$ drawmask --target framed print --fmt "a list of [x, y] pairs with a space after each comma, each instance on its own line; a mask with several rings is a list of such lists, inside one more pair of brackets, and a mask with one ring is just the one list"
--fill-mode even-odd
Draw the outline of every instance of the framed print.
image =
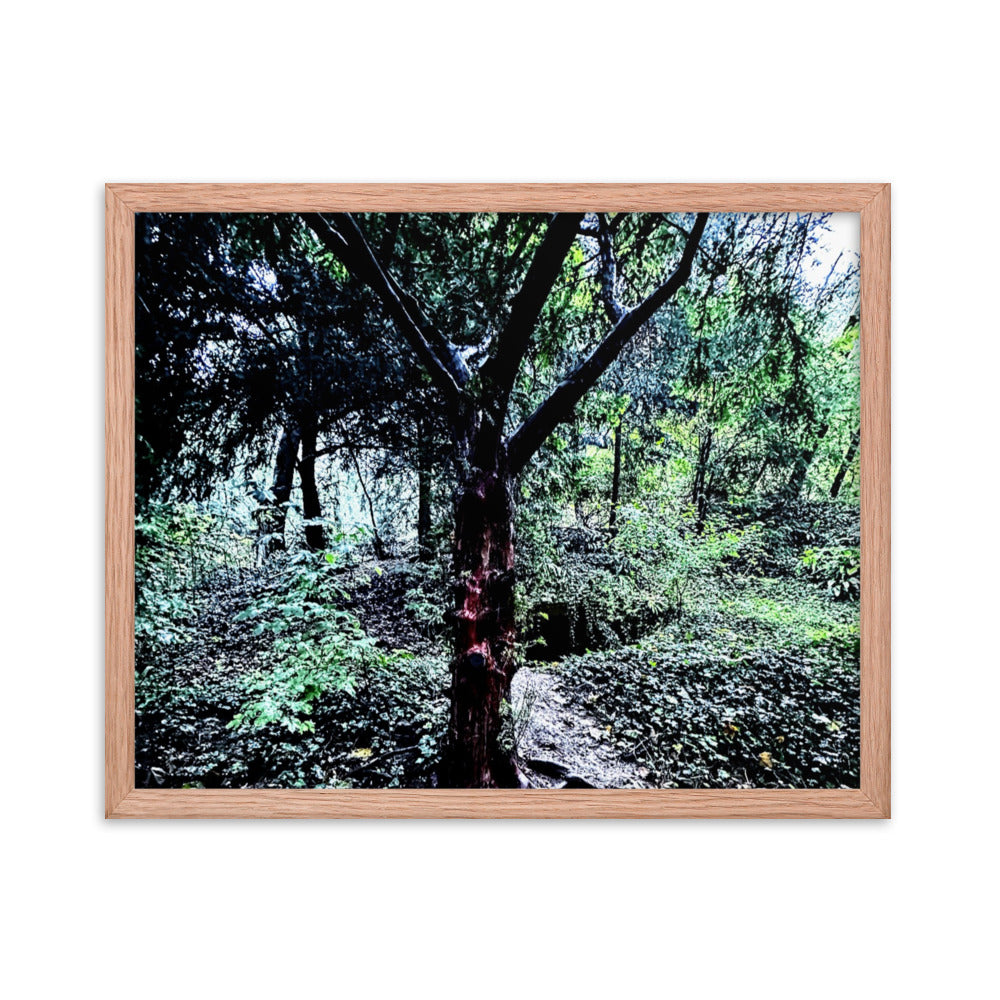
[[890, 812], [890, 192], [887, 184], [107, 185], [106, 814], [110, 817], [888, 817]]

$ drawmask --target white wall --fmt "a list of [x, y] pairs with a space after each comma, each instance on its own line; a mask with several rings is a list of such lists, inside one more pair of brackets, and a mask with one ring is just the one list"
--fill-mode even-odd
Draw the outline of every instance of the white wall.
[[[0, 698], [7, 809], [1, 979], [16, 983], [9, 996], [64, 997], [100, 989], [112, 996], [438, 995], [733, 996], [971, 996], [995, 940], [996, 872], [993, 808], [997, 739], [995, 393], [998, 331], [996, 297], [995, 14], [985, 5], [958, 1], [931, 13], [890, 3], [772, 4], [508, 3], [480, 4], [145, 4], [11, 5], [3, 29], [3, 375], [6, 638]], [[102, 184], [107, 180], [890, 180], [894, 185], [894, 818], [891, 822], [109, 823], [102, 820]]]

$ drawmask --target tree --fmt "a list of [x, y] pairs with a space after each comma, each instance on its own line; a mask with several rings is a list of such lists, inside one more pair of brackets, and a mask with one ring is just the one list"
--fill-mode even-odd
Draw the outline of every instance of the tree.
[[853, 463], [857, 454], [860, 442], [860, 428], [854, 431], [851, 437], [848, 449], [839, 467], [831, 486], [830, 495], [830, 499], [837, 499], [845, 478]]
[[455, 635], [451, 665], [451, 706], [447, 774], [448, 783], [463, 787], [509, 786], [518, 782], [517, 766], [510, 752], [501, 748], [502, 711], [516, 667], [514, 609], [515, 564], [514, 531], [515, 480], [557, 426], [571, 417], [577, 404], [641, 328], [676, 295], [689, 277], [708, 216], [700, 213], [683, 236], [676, 265], [635, 307], [620, 312], [598, 343], [519, 424], [509, 429], [511, 394], [543, 309], [583, 223], [583, 215], [557, 214], [550, 219], [500, 331], [482, 344], [484, 360], [475, 367], [439, 326], [430, 322], [413, 296], [399, 284], [353, 216], [340, 213], [303, 216], [322, 247], [372, 292], [431, 380], [450, 433], [453, 463], [459, 471], [456, 495], [453, 552]]
[[[255, 484], [260, 540], [266, 553], [284, 548], [285, 520], [297, 472], [308, 547], [322, 550], [326, 542], [316, 463], [320, 456], [346, 447], [361, 427], [402, 449], [392, 423], [380, 420], [377, 410], [413, 396], [413, 387], [405, 383], [406, 372], [377, 324], [367, 323], [356, 289], [303, 253], [301, 223], [295, 216], [150, 214], [137, 217], [137, 495], [151, 497], [170, 494], [203, 500], [222, 479], [273, 461], [270, 487]], [[377, 382], [382, 390], [375, 402], [366, 387]]]
[[[764, 489], [783, 501], [794, 500], [802, 490], [815, 457], [830, 441], [828, 430], [839, 427], [857, 392], [854, 371], [845, 361], [856, 333], [856, 266], [848, 256], [817, 262], [815, 248], [827, 226], [824, 216], [729, 216], [719, 224], [713, 245], [704, 247], [706, 280], [684, 293], [684, 319], [675, 356], [659, 366], [664, 380], [675, 385], [666, 431], [685, 451], [691, 470], [690, 498], [698, 529], [705, 523], [712, 502]], [[832, 333], [845, 321], [848, 329], [831, 340]]]

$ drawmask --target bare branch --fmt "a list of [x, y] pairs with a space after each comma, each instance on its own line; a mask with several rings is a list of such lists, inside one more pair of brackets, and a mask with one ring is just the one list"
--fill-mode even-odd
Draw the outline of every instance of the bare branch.
[[708, 218], [707, 213], [700, 213], [688, 237], [678, 266], [668, 279], [635, 308], [625, 313], [594, 351], [568, 375], [524, 422], [511, 439], [508, 450], [511, 473], [517, 474], [552, 432], [558, 424], [570, 418], [577, 403], [615, 359], [633, 336], [683, 285], [690, 275], [694, 257]]

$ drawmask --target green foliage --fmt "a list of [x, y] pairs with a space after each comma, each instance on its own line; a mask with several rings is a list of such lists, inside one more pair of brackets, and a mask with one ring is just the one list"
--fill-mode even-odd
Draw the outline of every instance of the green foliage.
[[575, 692], [581, 706], [611, 728], [619, 753], [643, 766], [650, 782], [661, 787], [830, 787], [857, 786], [859, 775], [858, 625], [856, 609], [821, 598], [806, 582], [718, 578], [682, 621], [672, 622], [634, 645], [568, 657], [558, 666], [564, 687]]
[[732, 621], [721, 633], [742, 650], [762, 646], [801, 651], [820, 668], [855, 660], [858, 652], [858, 611], [856, 603], [833, 603], [809, 584], [790, 577], [785, 579], [753, 578], [739, 581], [741, 586], [727, 589], [716, 596], [714, 606]]
[[653, 595], [647, 600], [658, 601], [677, 616], [682, 614], [699, 574], [705, 572], [717, 555], [694, 533], [689, 510], [685, 510], [679, 517], [671, 513], [662, 495], [647, 495], [642, 503], [637, 502], [622, 510], [619, 530], [613, 546], [628, 558], [631, 578], [643, 592]]
[[356, 676], [357, 694], [350, 715], [340, 714], [337, 726], [343, 735], [357, 746], [370, 749], [376, 759], [401, 750], [405, 756], [388, 758], [383, 765], [390, 770], [389, 784], [400, 784], [401, 765], [406, 765], [412, 776], [428, 777], [441, 760], [447, 723], [447, 703], [443, 695], [447, 673], [447, 658], [439, 655], [417, 656], [404, 650], [393, 650], [363, 659]]
[[807, 548], [802, 555], [802, 569], [807, 576], [824, 587], [831, 597], [838, 600], [859, 599], [860, 593], [860, 547], [825, 546], [818, 548]]
[[447, 621], [446, 610], [448, 606], [447, 565], [443, 560], [432, 563], [418, 563], [411, 572], [404, 571], [403, 575], [407, 589], [405, 593], [405, 609], [413, 618], [425, 638], [442, 641], [447, 633]]
[[248, 725], [259, 728], [276, 723], [291, 732], [308, 732], [316, 728], [311, 716], [316, 701], [330, 692], [354, 693], [354, 671], [365, 658], [374, 655], [374, 641], [364, 633], [356, 617], [340, 606], [347, 596], [334, 580], [335, 555], [300, 553], [289, 560], [275, 587], [265, 592], [244, 611], [236, 616], [237, 621], [254, 620], [254, 635], [272, 634], [275, 640], [264, 655], [265, 665], [244, 679], [248, 698], [230, 724], [231, 728]]
[[192, 612], [192, 604], [188, 592], [191, 585], [191, 551], [201, 536], [209, 529], [210, 519], [195, 513], [190, 506], [151, 501], [138, 505], [135, 522], [135, 633], [137, 665], [142, 667], [166, 647], [182, 643], [187, 637], [186, 623]]
[[501, 716], [502, 728], [498, 743], [505, 753], [516, 754], [521, 750], [525, 735], [531, 722], [531, 714], [539, 695], [538, 687], [529, 679], [522, 687], [520, 696], [509, 700], [504, 700], [501, 707]]
[[311, 647], [307, 642], [296, 643], [294, 651], [286, 650], [278, 665], [269, 670], [251, 674], [244, 683], [250, 697], [229, 725], [232, 729], [242, 725], [251, 725], [260, 728], [275, 723], [292, 732], [310, 732], [315, 730], [314, 720], [305, 718], [312, 713], [314, 702], [329, 691], [353, 692], [353, 678], [350, 672], [351, 654], [356, 652], [349, 638], [338, 636]]

